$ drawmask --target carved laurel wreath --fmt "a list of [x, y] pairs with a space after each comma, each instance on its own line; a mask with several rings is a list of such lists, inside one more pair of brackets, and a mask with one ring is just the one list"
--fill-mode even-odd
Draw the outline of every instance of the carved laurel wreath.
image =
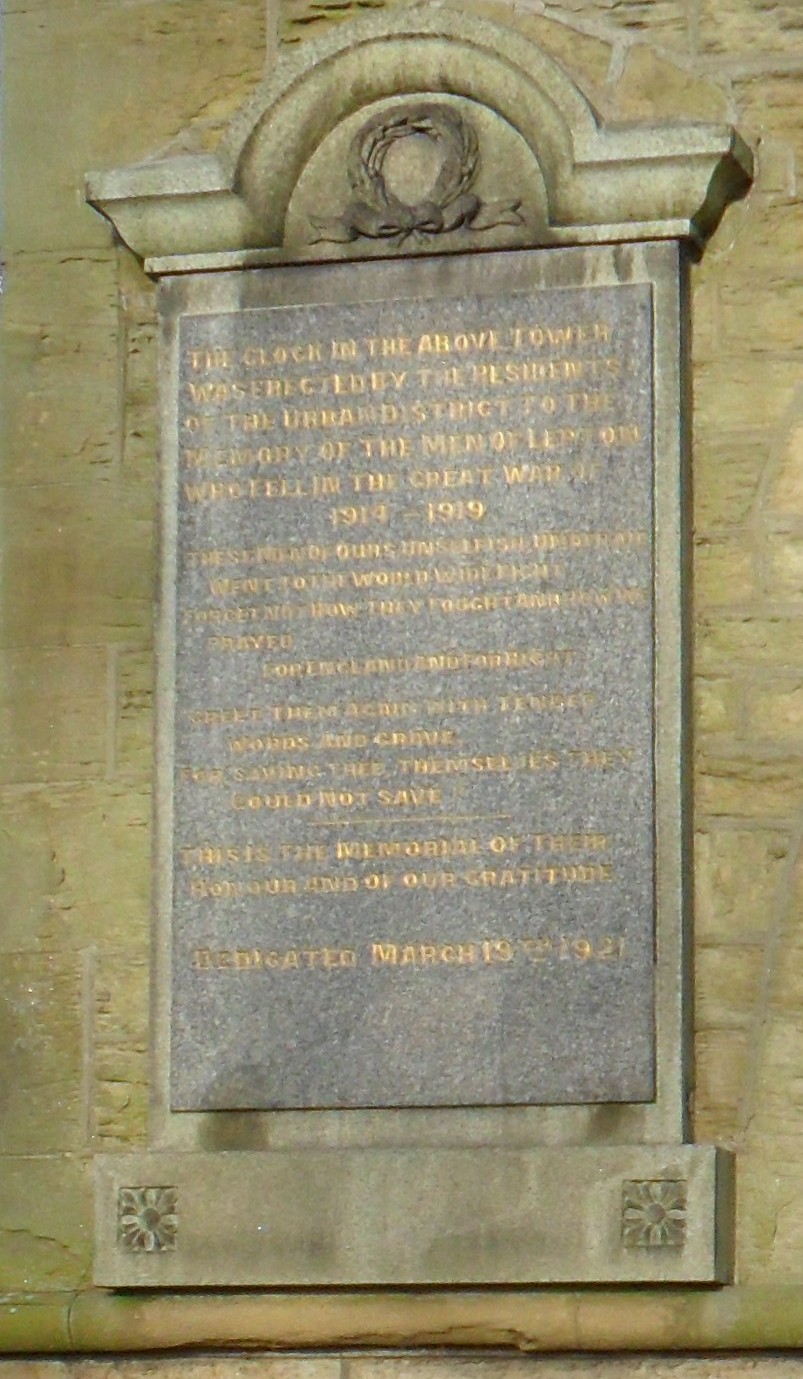
[[[520, 201], [483, 201], [471, 190], [478, 172], [479, 156], [476, 131], [470, 123], [447, 105], [424, 104], [402, 107], [373, 117], [358, 130], [350, 149], [346, 175], [356, 198], [339, 217], [326, 219], [310, 217], [317, 232], [314, 242], [322, 241], [347, 243], [360, 237], [403, 240], [446, 233], [461, 228], [479, 232], [502, 224], [521, 225]], [[383, 171], [387, 153], [397, 141], [414, 135], [425, 136], [437, 146], [441, 159], [440, 171], [426, 200], [413, 204], [407, 203], [388, 190]]]

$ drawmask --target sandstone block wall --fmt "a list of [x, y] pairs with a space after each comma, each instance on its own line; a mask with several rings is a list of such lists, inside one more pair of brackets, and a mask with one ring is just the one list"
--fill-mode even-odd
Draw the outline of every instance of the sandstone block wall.
[[[85, 170], [128, 163], [162, 146], [213, 147], [223, 123], [259, 78], [264, 60], [265, 16], [261, 0], [6, 0], [4, 26], [5, 66], [3, 231], [6, 289], [2, 302], [3, 548], [0, 696], [0, 851], [3, 883], [0, 933], [0, 1291], [13, 1309], [82, 1294], [91, 1280], [91, 1155], [144, 1143], [146, 1107], [154, 527], [157, 481], [153, 288], [137, 264], [81, 199]], [[458, 0], [466, 7], [517, 26], [563, 64], [607, 120], [694, 118], [735, 123], [758, 153], [757, 183], [746, 201], [731, 209], [694, 276], [696, 727], [696, 1137], [735, 1148], [739, 1160], [738, 1281], [742, 1285], [803, 1284], [803, 335], [803, 9], [797, 0], [517, 0]], [[296, 43], [382, 0], [287, 0], [267, 17], [283, 43]], [[394, 1364], [354, 1360], [350, 1379], [391, 1378]], [[603, 1373], [591, 1362], [566, 1360], [541, 1369], [551, 1375]], [[88, 1361], [63, 1361], [64, 1379], [107, 1373]], [[666, 1362], [665, 1375], [693, 1379], [692, 1362]], [[728, 1369], [698, 1371], [744, 1379], [736, 1359]]]

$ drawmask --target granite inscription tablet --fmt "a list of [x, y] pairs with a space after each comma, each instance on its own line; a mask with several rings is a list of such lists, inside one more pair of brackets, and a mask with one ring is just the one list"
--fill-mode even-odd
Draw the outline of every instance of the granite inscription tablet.
[[654, 1100], [654, 841], [652, 288], [640, 284], [274, 307], [181, 316], [179, 328], [173, 833], [171, 1103], [173, 1110], [559, 1104]]

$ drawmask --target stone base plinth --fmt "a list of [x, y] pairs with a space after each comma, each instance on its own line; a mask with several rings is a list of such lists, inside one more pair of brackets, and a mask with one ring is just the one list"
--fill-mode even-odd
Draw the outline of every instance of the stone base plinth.
[[96, 1284], [108, 1287], [232, 1287], [655, 1284], [716, 1284], [730, 1281], [732, 1265], [732, 1157], [708, 1146], [651, 1146], [424, 1149], [309, 1150], [300, 1152], [155, 1152], [99, 1156], [96, 1162]]

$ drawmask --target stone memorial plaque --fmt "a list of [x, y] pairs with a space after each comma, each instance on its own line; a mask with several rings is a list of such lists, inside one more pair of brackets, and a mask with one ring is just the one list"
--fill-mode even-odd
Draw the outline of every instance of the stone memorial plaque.
[[[689, 296], [691, 260], [751, 178], [751, 153], [731, 128], [699, 125], [604, 126], [565, 71], [523, 35], [469, 13], [432, 8], [367, 15], [275, 58], [213, 151], [172, 154], [89, 177], [89, 196], [159, 282], [161, 430], [161, 573], [158, 611], [151, 1116], [146, 1150], [96, 1156], [96, 1284], [128, 1288], [380, 1288], [712, 1284], [732, 1277], [732, 1156], [688, 1142], [691, 1039], [689, 721]], [[163, 1240], [140, 1247], [131, 1223], [143, 1201], [165, 1217]]]
[[363, 300], [355, 271], [353, 301], [181, 314], [178, 324], [178, 462], [175, 493], [165, 500], [176, 521], [171, 1059], [173, 1110], [559, 1104], [652, 1101], [655, 1095], [652, 290], [649, 283]]

